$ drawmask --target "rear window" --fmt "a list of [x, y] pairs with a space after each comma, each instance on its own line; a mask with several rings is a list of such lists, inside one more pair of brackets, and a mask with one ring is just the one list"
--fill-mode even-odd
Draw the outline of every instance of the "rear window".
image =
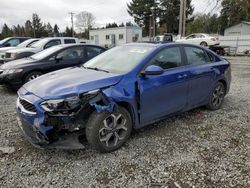
[[203, 49], [194, 47], [184, 47], [185, 51], [187, 56], [188, 64], [192, 65], [199, 64], [204, 64], [210, 62], [211, 62], [211, 61], [208, 55]]
[[67, 44], [75, 43], [77, 42], [73, 39], [64, 39], [64, 43]]

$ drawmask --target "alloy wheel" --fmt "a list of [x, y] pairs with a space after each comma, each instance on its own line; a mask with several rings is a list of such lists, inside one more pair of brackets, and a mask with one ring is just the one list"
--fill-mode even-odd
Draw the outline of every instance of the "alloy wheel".
[[225, 90], [222, 84], [219, 84], [215, 89], [215, 90], [212, 97], [212, 104], [214, 107], [218, 107], [222, 104], [225, 94]]
[[121, 114], [112, 114], [107, 117], [107, 118], [103, 120], [103, 123], [99, 131], [99, 141], [107, 147], [115, 147], [125, 140], [128, 133], [128, 127], [126, 118]]

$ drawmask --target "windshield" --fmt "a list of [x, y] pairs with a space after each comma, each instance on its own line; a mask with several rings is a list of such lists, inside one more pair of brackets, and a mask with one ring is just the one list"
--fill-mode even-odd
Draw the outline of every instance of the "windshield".
[[31, 58], [37, 60], [41, 60], [47, 57], [61, 49], [63, 48], [59, 46], [55, 46], [50, 48], [49, 48], [33, 55], [29, 58]]
[[50, 40], [48, 39], [43, 39], [35, 43], [34, 43], [29, 47], [33, 48], [42, 48], [44, 45], [45, 44]]
[[2, 40], [1, 39], [0, 44], [2, 44], [9, 40], [11, 38], [6, 38]]
[[149, 53], [153, 51], [154, 47], [146, 46], [148, 47], [142, 46], [119, 46], [107, 51], [91, 60], [84, 64], [84, 67], [87, 68], [106, 71], [112, 73], [118, 73], [116, 74], [126, 73], [130, 71], [138, 65]]
[[[31, 43], [33, 43], [31, 42], [36, 40], [33, 39], [30, 39], [26, 40], [18, 45], [17, 47], [25, 47]], [[35, 43], [35, 42], [34, 41], [34, 43]]]

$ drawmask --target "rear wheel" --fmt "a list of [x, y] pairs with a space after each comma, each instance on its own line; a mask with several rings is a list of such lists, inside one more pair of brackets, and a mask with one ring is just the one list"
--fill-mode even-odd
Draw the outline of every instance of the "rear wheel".
[[86, 128], [86, 137], [90, 146], [97, 150], [101, 152], [110, 152], [118, 149], [126, 142], [129, 137], [131, 133], [132, 127], [132, 123], [131, 118], [129, 113], [125, 108], [121, 107], [119, 107], [119, 111], [115, 113], [107, 113], [105, 112], [101, 113], [93, 112], [93, 113], [89, 119]]
[[25, 77], [24, 82], [26, 83], [37, 78], [43, 74], [40, 72], [32, 72], [30, 73]]
[[223, 103], [226, 92], [226, 89], [223, 83], [219, 82], [218, 82], [215, 87], [212, 93], [209, 98], [209, 102], [207, 106], [208, 109], [212, 110], [216, 110], [220, 109]]
[[200, 45], [204, 47], [207, 47], [208, 46], [207, 42], [201, 42], [201, 44]]

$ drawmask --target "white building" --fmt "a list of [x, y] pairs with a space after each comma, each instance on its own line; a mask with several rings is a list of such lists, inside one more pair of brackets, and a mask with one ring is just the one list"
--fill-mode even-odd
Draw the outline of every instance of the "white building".
[[134, 26], [128, 26], [124, 27], [108, 28], [104, 29], [90, 30], [90, 43], [92, 44], [99, 45], [104, 47], [108, 47], [108, 48], [121, 45], [128, 43], [136, 42], [138, 41], [142, 41], [142, 30], [140, 27]]
[[242, 21], [242, 22], [236, 25], [230, 27], [226, 29], [225, 28], [224, 35], [225, 36], [235, 36], [246, 35], [250, 35], [250, 22], [248, 22]]

